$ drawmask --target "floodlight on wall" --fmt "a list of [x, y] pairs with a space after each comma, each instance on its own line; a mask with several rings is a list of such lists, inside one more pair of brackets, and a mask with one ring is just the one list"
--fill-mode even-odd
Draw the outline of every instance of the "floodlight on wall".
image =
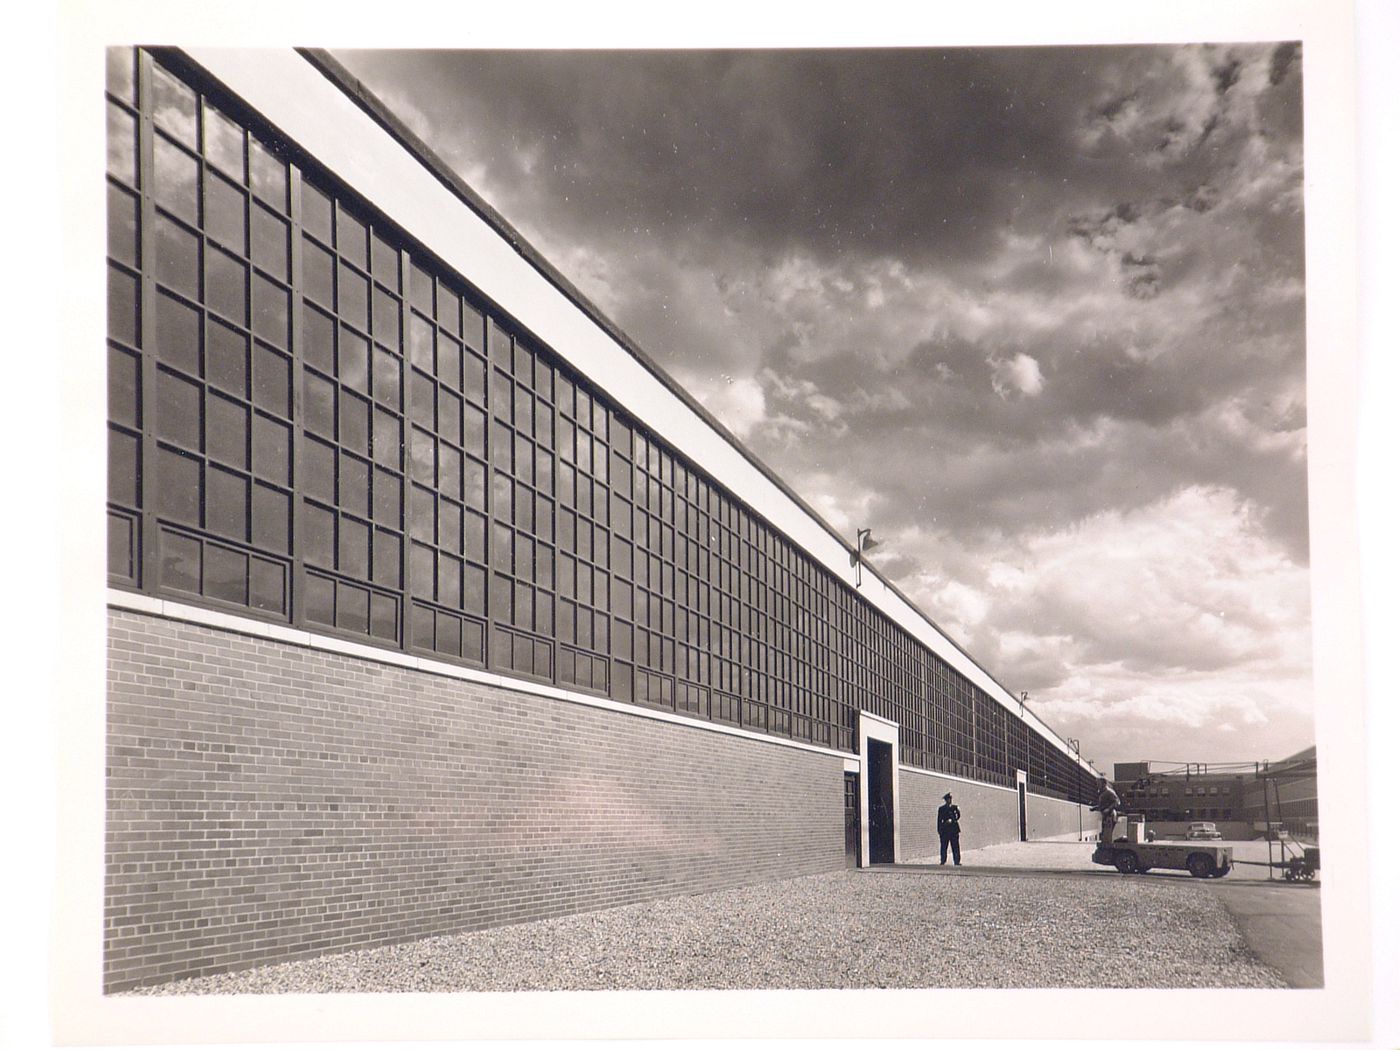
[[858, 529], [856, 543], [851, 554], [851, 564], [856, 570], [856, 586], [859, 587], [861, 583], [861, 569], [862, 555], [866, 552], [872, 550], [879, 545], [879, 541], [873, 537], [871, 528]]

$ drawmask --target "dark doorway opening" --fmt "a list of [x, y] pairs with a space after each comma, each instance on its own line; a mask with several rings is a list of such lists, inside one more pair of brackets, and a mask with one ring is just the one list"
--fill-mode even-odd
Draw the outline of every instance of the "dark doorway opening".
[[1026, 783], [1023, 781], [1018, 783], [1019, 821], [1019, 831], [1020, 841], [1024, 842], [1028, 840], [1027, 831], [1026, 788]]
[[873, 739], [867, 739], [869, 830], [869, 864], [894, 863], [894, 818], [892, 745]]
[[845, 840], [845, 864], [847, 868], [856, 868], [859, 864], [860, 828], [859, 789], [859, 774], [854, 772], [845, 772], [844, 777], [844, 818]]

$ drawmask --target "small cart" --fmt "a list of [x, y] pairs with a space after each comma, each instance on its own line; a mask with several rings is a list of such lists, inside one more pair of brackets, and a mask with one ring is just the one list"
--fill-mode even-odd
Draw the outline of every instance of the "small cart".
[[1304, 847], [1300, 856], [1290, 856], [1283, 863], [1283, 878], [1287, 881], [1313, 881], [1320, 868], [1320, 847]]

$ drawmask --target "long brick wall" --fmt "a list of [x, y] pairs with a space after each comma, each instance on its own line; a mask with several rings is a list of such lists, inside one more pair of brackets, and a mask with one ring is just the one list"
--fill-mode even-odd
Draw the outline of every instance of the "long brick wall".
[[108, 796], [104, 977], [107, 991], [302, 957], [835, 869], [843, 866], [842, 762], [839, 758], [113, 608], [109, 613]]
[[[936, 814], [944, 793], [952, 792], [961, 814], [960, 846], [964, 849], [1020, 840], [1019, 805], [1016, 791], [903, 769], [900, 773], [901, 839], [901, 859], [910, 862], [936, 857], [939, 851]], [[1074, 803], [1027, 793], [1027, 833], [1029, 839], [1076, 839], [1080, 824]], [[1097, 815], [1085, 810], [1083, 825], [1085, 831], [1097, 831]]]

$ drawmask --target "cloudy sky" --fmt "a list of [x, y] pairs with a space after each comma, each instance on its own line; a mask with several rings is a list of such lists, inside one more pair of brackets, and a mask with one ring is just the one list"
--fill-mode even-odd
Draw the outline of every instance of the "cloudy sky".
[[869, 526], [882, 541], [873, 562], [979, 661], [1095, 761], [1244, 761], [1281, 757], [1312, 742], [1306, 451], [1300, 53], [1292, 45], [1254, 45], [869, 51], [447, 52], [338, 51], [337, 56], [659, 363], [844, 534]]

